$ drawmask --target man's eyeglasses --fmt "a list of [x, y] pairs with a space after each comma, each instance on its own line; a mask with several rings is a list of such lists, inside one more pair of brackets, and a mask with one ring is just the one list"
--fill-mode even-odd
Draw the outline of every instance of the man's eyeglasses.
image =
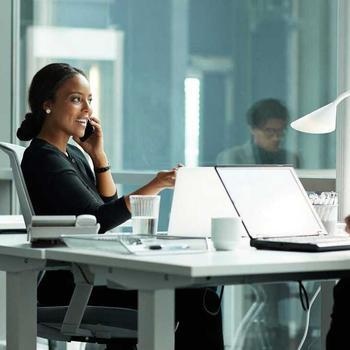
[[270, 138], [274, 136], [281, 137], [281, 138], [284, 137], [285, 133], [285, 129], [269, 128], [261, 128], [260, 130], [263, 132], [266, 137]]

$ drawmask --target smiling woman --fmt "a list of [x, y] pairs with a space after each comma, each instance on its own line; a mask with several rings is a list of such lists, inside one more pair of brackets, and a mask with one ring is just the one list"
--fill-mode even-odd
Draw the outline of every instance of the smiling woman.
[[[54, 63], [42, 68], [34, 77], [29, 90], [29, 104], [31, 109], [16, 134], [22, 140], [32, 140], [30, 146], [26, 149], [21, 166], [35, 213], [39, 215], [70, 215], [93, 214], [101, 226], [100, 234], [113, 228], [130, 218], [130, 206], [129, 195], [118, 197], [116, 186], [111, 175], [108, 159], [104, 148], [102, 127], [99, 118], [94, 115], [91, 106], [92, 97], [89, 83], [83, 72], [67, 64]], [[202, 348], [209, 344], [211, 349], [223, 350], [221, 314], [210, 315], [206, 309], [216, 309], [219, 302], [216, 293], [208, 293], [203, 289], [186, 290], [176, 291], [177, 319], [180, 323], [176, 336], [176, 348], [195, 348], [195, 344]], [[39, 303], [43, 305], [67, 305], [71, 298], [74, 284], [72, 274], [68, 271], [47, 271], [38, 288]], [[90, 305], [110, 306], [137, 307], [137, 296], [135, 292], [122, 292], [102, 287], [95, 287], [89, 301]], [[157, 194], [164, 189], [174, 187], [177, 167], [171, 170], [159, 172], [154, 179], [132, 194]], [[68, 143], [71, 136], [92, 159], [95, 173], [93, 173], [84, 155], [79, 148]], [[95, 131], [83, 142], [80, 138], [84, 135], [88, 120]], [[202, 329], [211, 329], [205, 337], [202, 333]]]
[[[34, 197], [33, 204], [37, 213], [77, 215], [87, 213], [95, 215], [100, 223], [103, 232], [116, 226], [129, 218], [129, 196], [118, 198], [116, 187], [110, 172], [108, 159], [104, 147], [102, 126], [98, 117], [94, 115], [91, 106], [92, 96], [89, 82], [84, 72], [67, 64], [61, 63], [54, 63], [46, 66], [36, 73], [32, 81], [29, 91], [29, 105], [31, 109], [17, 132], [17, 136], [22, 140], [33, 140], [25, 155], [22, 166], [31, 197]], [[151, 182], [135, 192], [141, 194], [156, 194], [165, 188], [173, 187], [176, 168], [170, 171], [160, 172]], [[91, 157], [96, 174], [92, 173], [81, 151], [76, 147], [67, 143], [71, 137]], [[94, 131], [88, 138], [81, 141], [89, 122]], [[43, 193], [44, 184], [48, 185], [50, 195]], [[38, 163], [39, 174], [35, 174], [33, 163]], [[115, 209], [116, 203], [120, 207], [116, 214], [109, 211]], [[72, 171], [78, 178], [70, 176], [64, 177], [65, 172], [72, 175]], [[51, 195], [57, 191], [56, 200], [52, 200]], [[62, 193], [62, 188], [67, 191], [66, 197]]]
[[[56, 138], [58, 138], [58, 131], [62, 134], [61, 139], [61, 144], [59, 148], [62, 152], [70, 136], [72, 136], [76, 139], [82, 137], [84, 134], [87, 122], [92, 116], [92, 110], [90, 106], [92, 98], [89, 83], [86, 77], [81, 74], [78, 74], [65, 81], [57, 92], [55, 97], [47, 101], [45, 101], [43, 105], [46, 112], [50, 117], [43, 126], [38, 136], [38, 137], [45, 138], [47, 133], [51, 130], [56, 130]], [[92, 120], [92, 124], [97, 124], [97, 121]]]

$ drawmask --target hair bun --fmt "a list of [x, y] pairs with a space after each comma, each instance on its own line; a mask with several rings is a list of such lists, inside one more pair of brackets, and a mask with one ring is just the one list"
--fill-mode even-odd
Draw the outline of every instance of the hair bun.
[[29, 141], [35, 137], [37, 136], [37, 135], [40, 131], [40, 123], [38, 123], [38, 116], [34, 115], [34, 114], [30, 112], [25, 115], [25, 119], [22, 121], [21, 125], [17, 130], [17, 137], [22, 141]]

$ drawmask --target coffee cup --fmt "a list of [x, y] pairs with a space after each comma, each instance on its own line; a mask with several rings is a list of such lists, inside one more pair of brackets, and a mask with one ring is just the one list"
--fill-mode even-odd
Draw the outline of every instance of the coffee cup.
[[213, 217], [211, 221], [211, 238], [214, 246], [216, 250], [232, 250], [236, 248], [240, 242], [243, 230], [242, 229], [242, 222], [240, 218], [236, 217]]

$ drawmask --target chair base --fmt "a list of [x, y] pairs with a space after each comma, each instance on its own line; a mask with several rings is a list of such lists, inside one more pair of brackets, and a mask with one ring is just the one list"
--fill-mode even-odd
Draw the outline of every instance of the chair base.
[[64, 342], [77, 341], [87, 343], [91, 343], [104, 344], [108, 345], [107, 349], [116, 349], [120, 350], [127, 349], [134, 349], [137, 343], [137, 311], [132, 309], [109, 307], [87, 306], [80, 326], [76, 333], [72, 334], [63, 333], [61, 329], [63, 320], [69, 306], [55, 306], [53, 307], [38, 307], [38, 319], [37, 332], [38, 336], [47, 339], [58, 341], [66, 341]]

